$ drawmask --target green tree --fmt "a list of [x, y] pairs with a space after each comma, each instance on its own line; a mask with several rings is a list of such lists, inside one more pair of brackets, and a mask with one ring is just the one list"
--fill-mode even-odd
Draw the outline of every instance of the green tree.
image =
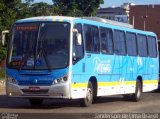
[[52, 5], [50, 5], [46, 3], [42, 2], [38, 3], [32, 3], [32, 1], [28, 1], [26, 2], [21, 4], [17, 10], [17, 19], [27, 18], [30, 17], [41, 16], [56, 15], [58, 10], [57, 8]]
[[[21, 0], [0, 0], [0, 16], [1, 14], [0, 19], [0, 40], [1, 38], [1, 34], [3, 30], [5, 30], [10, 29], [11, 25], [15, 22], [16, 18], [16, 10], [21, 3]], [[0, 65], [4, 64], [6, 55], [6, 48], [5, 46], [1, 46], [0, 44]]]
[[33, 16], [33, 11], [31, 10], [31, 6], [34, 0], [25, 0], [25, 2], [18, 5], [18, 7], [16, 9], [16, 19], [21, 19], [31, 17]]
[[52, 0], [54, 5], [54, 6], [58, 7], [59, 11], [59, 14], [65, 15], [76, 16], [92, 16], [96, 15], [96, 13], [97, 9], [101, 6], [99, 5], [104, 3], [104, 1], [102, 0]]
[[77, 1], [81, 1], [79, 7], [79, 9], [83, 11], [84, 16], [95, 16], [98, 8], [101, 6], [99, 5], [104, 3], [104, 1], [102, 0], [79, 0]]
[[54, 15], [57, 13], [54, 12], [55, 10], [53, 6], [54, 5], [50, 5], [46, 3], [42, 2], [38, 3], [36, 3], [32, 4], [30, 9], [31, 9], [33, 17], [34, 16], [45, 16]]
[[32, 16], [31, 12], [32, 14], [29, 3], [21, 3], [16, 10], [16, 19], [21, 19], [31, 17]]
[[82, 11], [79, 9], [78, 8], [77, 0], [53, 0], [53, 4], [55, 8], [56, 6], [58, 10], [58, 14], [60, 15], [73, 16], [83, 16]]
[[69, 16], [79, 16], [77, 17], [83, 16], [83, 12], [80, 10], [76, 0], [72, 0], [72, 2], [69, 2], [66, 12], [66, 15]]
[[16, 10], [19, 5], [21, 2], [21, 0], [0, 0], [0, 15], [1, 13], [0, 20], [0, 32], [6, 29], [9, 29], [10, 28], [12, 23], [15, 21], [16, 17]]
[[[13, 24], [16, 19], [16, 10], [18, 6], [21, 2], [21, 0], [0, 0], [0, 15], [1, 13], [0, 20], [0, 40], [1, 38], [1, 34], [3, 30], [11, 29], [10, 28], [12, 24]], [[0, 60], [4, 60], [6, 55], [6, 48], [1, 46], [0, 44]]]

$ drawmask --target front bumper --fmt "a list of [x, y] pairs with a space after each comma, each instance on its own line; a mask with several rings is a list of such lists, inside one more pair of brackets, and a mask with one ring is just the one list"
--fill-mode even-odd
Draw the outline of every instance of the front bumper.
[[[48, 86], [36, 86], [38, 85], [34, 86], [35, 85], [29, 86], [22, 86], [15, 84], [7, 82], [6, 85], [6, 93], [8, 97], [14, 97], [31, 98], [63, 98], [70, 99], [71, 97], [70, 93], [69, 84], [68, 82], [54, 85]], [[34, 90], [34, 91], [29, 89], [29, 87], [39, 87], [39, 90]]]

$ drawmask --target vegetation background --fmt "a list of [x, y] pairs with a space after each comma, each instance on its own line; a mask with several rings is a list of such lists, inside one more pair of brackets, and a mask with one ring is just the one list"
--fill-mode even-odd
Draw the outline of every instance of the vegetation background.
[[[101, 6], [99, 5], [104, 3], [104, 1], [102, 0], [52, 0], [53, 4], [49, 4], [42, 2], [38, 3], [34, 3], [34, 0], [25, 0], [25, 2], [23, 2], [20, 0], [0, 0], [0, 39], [2, 35], [3, 34], [1, 34], [3, 30], [9, 30], [14, 22], [19, 19], [38, 16], [49, 16], [53, 15], [68, 16], [78, 17], [89, 16], [95, 16], [96, 14], [97, 9]], [[5, 65], [6, 51], [6, 47], [8, 46], [4, 46], [0, 45], [0, 79], [4, 79], [5, 75], [5, 68], [4, 63]]]

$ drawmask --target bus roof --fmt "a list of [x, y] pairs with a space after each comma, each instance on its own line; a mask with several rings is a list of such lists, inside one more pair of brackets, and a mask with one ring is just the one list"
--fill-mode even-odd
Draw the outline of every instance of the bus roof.
[[119, 26], [130, 28], [133, 28], [133, 25], [126, 23], [116, 21], [112, 20], [110, 20], [98, 17], [81, 17], [84, 19], [95, 21], [103, 23], [108, 24]]
[[29, 22], [43, 21], [66, 21], [70, 22], [74, 20], [75, 19], [77, 19], [73, 17], [59, 16], [41, 16], [39, 17], [34, 17], [23, 19], [17, 21], [16, 23]]
[[103, 23], [110, 24], [118, 26], [126, 27], [131, 28], [133, 28], [133, 26], [127, 23], [124, 23], [116, 21], [105, 19], [97, 17], [80, 17], [82, 18], [74, 17], [59, 16], [41, 16], [39, 17], [35, 17], [23, 19], [17, 21], [18, 23], [21, 22], [27, 22], [42, 21], [72, 21], [76, 19], [84, 19], [88, 20], [95, 21]]
[[96, 24], [99, 26], [103, 26], [99, 24], [101, 24], [108, 25], [109, 27], [114, 29], [115, 28], [121, 30], [123, 30], [133, 32], [145, 34], [156, 36], [156, 34], [152, 32], [146, 31], [135, 29], [134, 30], [133, 26], [127, 23], [125, 23], [109, 20], [97, 17], [85, 17], [79, 18], [81, 17], [76, 17], [60, 16], [42, 16], [38, 17], [34, 17], [23, 19], [16, 21], [16, 23], [31, 22], [46, 21], [55, 21], [59, 22], [57, 21], [66, 22], [71, 22], [75, 20], [82, 21], [84, 22], [82, 23], [88, 23], [93, 25]]

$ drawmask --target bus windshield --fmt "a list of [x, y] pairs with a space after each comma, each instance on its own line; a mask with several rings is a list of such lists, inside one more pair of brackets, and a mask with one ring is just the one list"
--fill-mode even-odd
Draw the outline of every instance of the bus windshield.
[[32, 69], [36, 70], [49, 69], [63, 68], [68, 66], [69, 52], [69, 34], [70, 24], [61, 22], [62, 23], [54, 22], [56, 23], [46, 22], [44, 23], [27, 23], [15, 24], [12, 31], [12, 37], [9, 44], [9, 51], [7, 60], [7, 64], [10, 68], [23, 69]]

